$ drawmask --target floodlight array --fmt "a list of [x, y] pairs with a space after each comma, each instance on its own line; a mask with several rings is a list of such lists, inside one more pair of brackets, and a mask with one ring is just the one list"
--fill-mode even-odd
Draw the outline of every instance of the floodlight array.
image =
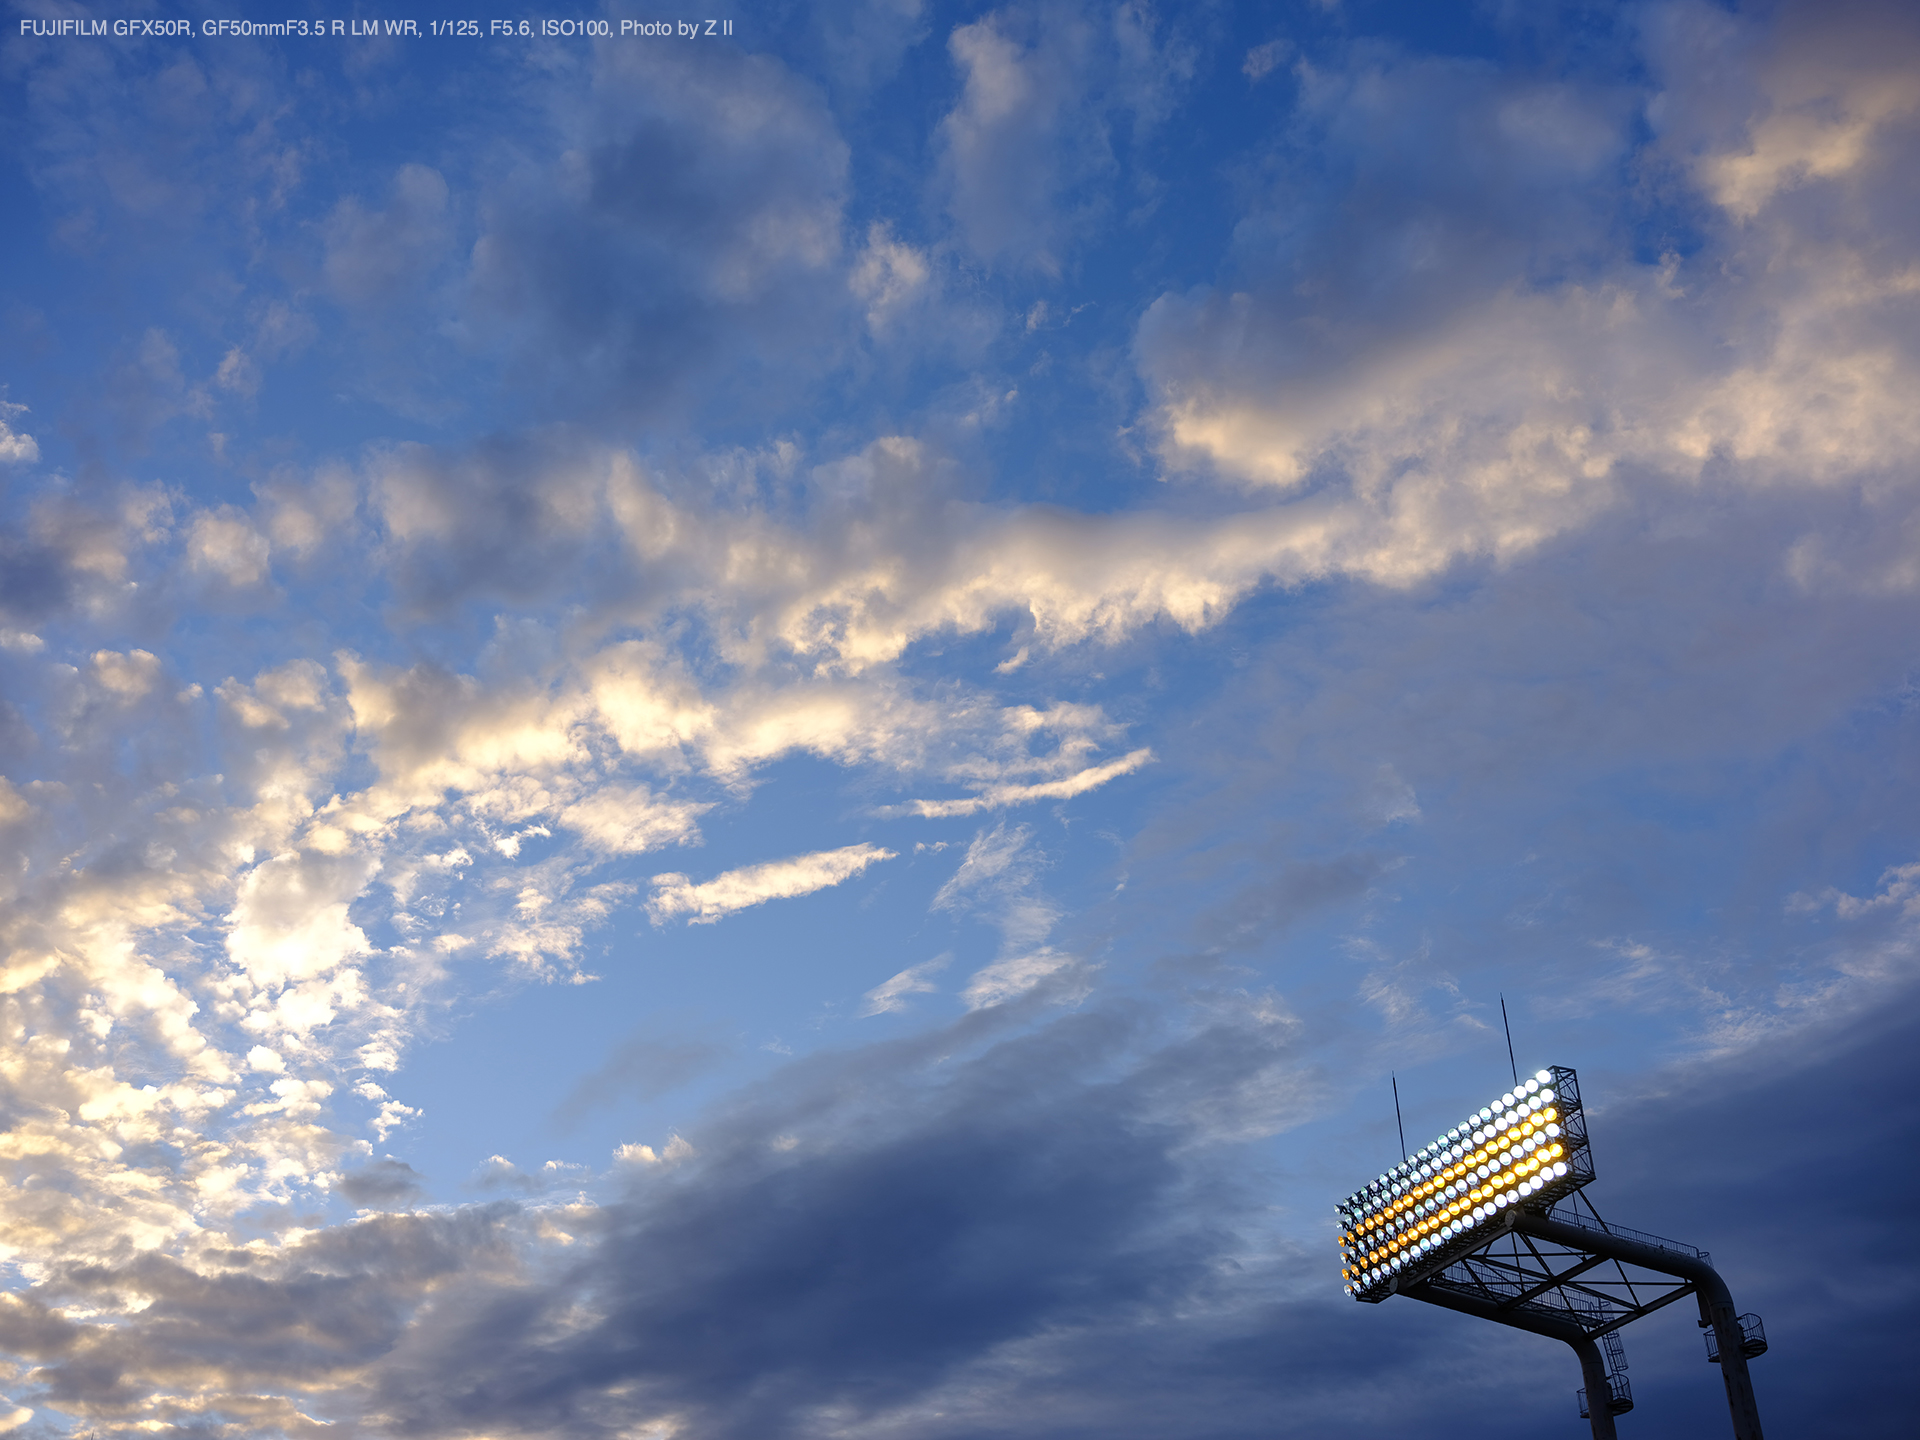
[[1506, 1230], [1505, 1213], [1516, 1206], [1543, 1210], [1593, 1179], [1575, 1072], [1564, 1066], [1537, 1072], [1338, 1205], [1345, 1290], [1356, 1299], [1377, 1302], [1407, 1284], [1431, 1274]]

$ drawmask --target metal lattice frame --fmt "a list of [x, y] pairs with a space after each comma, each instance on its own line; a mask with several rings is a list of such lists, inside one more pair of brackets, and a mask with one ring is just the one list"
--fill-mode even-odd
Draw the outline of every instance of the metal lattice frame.
[[[1767, 1348], [1756, 1316], [1746, 1325], [1705, 1250], [1604, 1223], [1583, 1196], [1550, 1207], [1511, 1207], [1500, 1231], [1475, 1251], [1417, 1279], [1399, 1281], [1394, 1289], [1409, 1297], [1562, 1341], [1574, 1349], [1587, 1384], [1580, 1399], [1596, 1440], [1615, 1440], [1613, 1416], [1633, 1407], [1617, 1331], [1626, 1324], [1690, 1294], [1698, 1301], [1701, 1327], [1713, 1330], [1736, 1440], [1763, 1440], [1746, 1360]], [[1605, 1395], [1608, 1404], [1590, 1403], [1589, 1397]]]
[[[1654, 1271], [1619, 1259], [1508, 1229], [1474, 1251], [1400, 1293], [1416, 1295], [1423, 1289], [1448, 1292], [1502, 1312], [1518, 1312], [1573, 1326], [1595, 1340], [1697, 1291], [1693, 1280]], [[1710, 1264], [1708, 1253], [1691, 1246], [1605, 1224], [1581, 1194], [1546, 1211], [1548, 1218], [1632, 1239], [1678, 1257]]]

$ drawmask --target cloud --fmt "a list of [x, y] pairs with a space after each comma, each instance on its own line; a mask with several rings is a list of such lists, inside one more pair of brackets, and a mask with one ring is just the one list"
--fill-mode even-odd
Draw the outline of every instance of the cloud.
[[1198, 916], [1195, 926], [1208, 952], [1218, 954], [1258, 947], [1318, 909], [1357, 897], [1396, 868], [1393, 859], [1377, 853], [1359, 852], [1350, 854], [1261, 867], [1266, 873]]
[[0, 464], [25, 465], [36, 463], [40, 456], [37, 443], [32, 435], [15, 429], [12, 422], [20, 415], [27, 413], [27, 407], [0, 400]]
[[981, 810], [1047, 799], [1068, 799], [1099, 787], [1111, 779], [1133, 772], [1154, 758], [1150, 748], [1141, 748], [1106, 764], [1089, 767], [1063, 779], [1029, 784], [1006, 784], [990, 786], [978, 797], [965, 800], [937, 801], [916, 800], [893, 809], [930, 818], [941, 818], [973, 814]]
[[937, 993], [937, 987], [930, 978], [950, 963], [951, 955], [944, 955], [901, 971], [864, 995], [865, 1003], [859, 1013], [862, 1018], [905, 1011], [909, 1006], [909, 996], [920, 993]]
[[270, 547], [268, 539], [255, 530], [246, 517], [232, 507], [222, 507], [218, 512], [205, 512], [195, 517], [188, 530], [187, 549], [190, 568], [216, 577], [228, 586], [240, 588], [259, 584], [267, 576]]
[[351, 195], [339, 201], [324, 226], [326, 251], [322, 267], [325, 279], [337, 298], [354, 307], [390, 305], [399, 300], [412, 300], [444, 257], [450, 237], [447, 224], [449, 189], [444, 177], [431, 167], [411, 162], [400, 167], [391, 179], [387, 209], [372, 212]]
[[1109, 208], [1106, 186], [1118, 170], [1107, 128], [1110, 114], [1131, 114], [1138, 132], [1164, 119], [1193, 74], [1194, 57], [1174, 26], [1164, 31], [1150, 5], [1136, 3], [1091, 13], [1069, 4], [1006, 6], [949, 33], [947, 50], [962, 79], [962, 95], [939, 124], [939, 189], [957, 235], [976, 259], [1007, 269], [1059, 277], [1073, 245]]
[[992, 830], [977, 833], [959, 867], [937, 893], [933, 902], [934, 908], [951, 908], [993, 887], [1007, 883], [1023, 884], [1027, 875], [1024, 870], [1015, 870], [1016, 862], [1031, 856], [1027, 848], [1032, 835], [1029, 827], [1019, 826], [1009, 833], [1003, 821]]
[[809, 6], [809, 20], [820, 56], [838, 84], [859, 93], [895, 75], [902, 59], [925, 36], [928, 20], [926, 0], [854, 0], [850, 3], [822, 3]]
[[767, 358], [757, 369], [767, 385], [786, 385], [793, 372], [814, 370], [834, 350], [837, 308], [824, 301], [838, 286], [849, 153], [819, 95], [773, 56], [721, 45], [663, 55], [648, 46], [596, 46], [587, 73], [576, 75], [553, 116], [553, 162], [523, 164], [485, 192], [470, 273], [470, 322], [481, 337], [508, 348], [522, 381], [572, 411], [609, 409], [657, 417], [735, 391], [734, 365], [756, 352]]
[[854, 265], [849, 282], [855, 296], [865, 305], [868, 330], [877, 338], [891, 331], [929, 292], [931, 268], [925, 253], [895, 239], [884, 222], [875, 222], [869, 229], [867, 243]]
[[240, 885], [227, 942], [228, 953], [259, 988], [268, 989], [327, 976], [347, 962], [371, 953], [365, 933], [349, 919], [349, 906], [371, 876], [374, 866], [364, 859], [287, 853], [263, 862], [248, 873]]
[[1275, 39], [1250, 48], [1247, 52], [1242, 65], [1242, 72], [1250, 82], [1257, 83], [1266, 78], [1288, 59], [1293, 49], [1292, 43], [1284, 39]]
[[[627, 452], [525, 445], [460, 456], [409, 447], [378, 460], [372, 487], [392, 544], [392, 574], [425, 615], [490, 594], [532, 605], [583, 574], [605, 615], [644, 625], [686, 606], [705, 616], [727, 661], [759, 671], [789, 660], [808, 663], [819, 680], [863, 674], [899, 661], [915, 644], [942, 634], [979, 634], [1016, 617], [1031, 625], [1030, 650], [1119, 641], [1161, 622], [1194, 632], [1214, 625], [1257, 588], [1356, 573], [1397, 582], [1438, 559], [1398, 554], [1364, 509], [1315, 497], [1214, 516], [1145, 511], [1101, 515], [969, 504], [945, 498], [947, 461], [925, 441], [891, 435], [831, 465], [823, 489], [858, 484], [858, 510], [823, 503], [810, 525], [758, 506], [681, 495]], [[684, 677], [652, 647], [625, 642], [604, 651], [607, 690], [628, 687], [645, 710], [664, 710], [661, 742], [680, 745], [727, 719], [746, 732], [761, 696], [742, 686], [724, 707], [693, 695]]]
[[[1700, 189], [1671, 199], [1699, 217], [1703, 249], [1634, 261], [1609, 243], [1611, 178], [1634, 150], [1624, 92], [1495, 73], [1477, 61], [1386, 58], [1356, 49], [1348, 67], [1308, 72], [1292, 139], [1295, 166], [1316, 162], [1346, 171], [1337, 200], [1305, 216], [1259, 206], [1240, 225], [1227, 284], [1161, 296], [1141, 319], [1135, 353], [1153, 389], [1165, 460], [1255, 488], [1314, 496], [1343, 534], [1330, 562], [1387, 584], [1408, 583], [1471, 556], [1504, 561], [1591, 522], [1648, 485], [1861, 486], [1895, 518], [1908, 504], [1881, 482], [1916, 442], [1911, 415], [1890, 403], [1918, 362], [1912, 333], [1878, 319], [1908, 291], [1912, 256], [1884, 243], [1877, 178], [1905, 149], [1908, 110], [1879, 79], [1885, 64], [1832, 63], [1842, 37], [1805, 56], [1791, 46], [1742, 75], [1760, 87], [1745, 98], [1694, 80], [1666, 58], [1705, 13], [1677, 6], [1652, 23], [1653, 57], [1674, 90], [1653, 101], [1663, 131], [1644, 158], [1687, 174]], [[1820, 214], [1793, 208], [1787, 176], [1826, 186]], [[1907, 584], [1904, 561], [1880, 561], [1881, 583]], [[1741, 43], [1788, 46], [1783, 34], [1751, 33]], [[1823, 157], [1811, 171], [1797, 158], [1810, 145]], [[1482, 169], [1454, 157], [1500, 157]], [[1808, 551], [1810, 569], [1838, 575]]]
[[[998, 1005], [1034, 990], [1054, 977], [1075, 970], [1079, 963], [1075, 956], [1046, 945], [1037, 948], [1003, 956], [972, 974], [961, 994], [971, 1009]], [[1071, 1001], [1084, 997], [1088, 986], [1083, 982], [1064, 987], [1050, 987], [1063, 999]]]
[[0, 612], [18, 621], [34, 621], [65, 606], [71, 583], [58, 551], [7, 532], [0, 532]]
[[692, 1146], [680, 1135], [673, 1135], [659, 1151], [648, 1145], [636, 1143], [623, 1144], [615, 1149], [614, 1156], [616, 1161], [623, 1164], [660, 1165], [675, 1165], [693, 1157], [695, 1153]]
[[388, 1157], [343, 1175], [337, 1184], [341, 1193], [354, 1203], [363, 1207], [387, 1208], [409, 1203], [423, 1193], [420, 1176], [411, 1166]]
[[41, 1284], [41, 1297], [93, 1315], [135, 1323], [73, 1323], [43, 1302], [9, 1297], [4, 1314], [7, 1348], [33, 1363], [32, 1384], [52, 1408], [85, 1414], [104, 1428], [137, 1434], [157, 1423], [212, 1423], [310, 1436], [325, 1427], [298, 1398], [303, 1392], [320, 1400], [356, 1367], [389, 1350], [405, 1328], [405, 1313], [434, 1288], [458, 1288], [463, 1278], [495, 1271], [513, 1253], [515, 1214], [511, 1207], [469, 1207], [457, 1215], [374, 1215], [315, 1234], [297, 1232], [266, 1261], [202, 1269], [160, 1253], [132, 1254], [109, 1266], [62, 1262]]
[[1094, 136], [1068, 134], [1079, 146], [1062, 145], [1061, 130], [1076, 118], [1077, 62], [1090, 41], [1089, 27], [1076, 16], [1064, 16], [1050, 26], [1045, 47], [1020, 34], [1033, 23], [1030, 17], [1002, 10], [952, 32], [947, 47], [964, 80], [963, 97], [941, 126], [949, 212], [975, 255], [1057, 273], [1066, 217], [1057, 213], [1061, 191], [1077, 177], [1073, 170], [1112, 163]]
[[616, 1103], [627, 1095], [647, 1099], [670, 1092], [713, 1068], [728, 1054], [727, 1047], [711, 1040], [680, 1037], [648, 1030], [619, 1043], [602, 1065], [579, 1080], [555, 1109], [554, 1118], [563, 1129], [576, 1124], [592, 1108]]
[[[1754, 16], [1662, 5], [1593, 42], [1640, 47], [1618, 80], [1306, 39], [1252, 94], [1301, 97], [1278, 140], [1248, 129], [1228, 253], [1198, 289], [1143, 240], [1122, 276], [1078, 251], [1186, 84], [1171, 29], [1131, 6], [994, 10], [954, 32], [957, 102], [929, 90], [898, 145], [936, 158], [951, 237], [914, 232], [843, 142], [895, 124], [843, 98], [896, 65], [924, 21], [907, 5], [819, 91], [794, 69], [735, 48], [657, 66], [633, 46], [553, 50], [492, 92], [505, 121], [422, 166], [320, 172], [290, 136], [296, 113], [394, 115], [396, 68], [358, 66], [339, 106], [293, 106], [270, 46], [164, 55], [73, 45], [27, 55], [28, 164], [58, 235], [135, 307], [80, 327], [52, 284], [47, 313], [152, 461], [115, 460], [108, 412], [37, 395], [34, 430], [76, 458], [44, 476], [12, 409], [0, 442], [20, 481], [0, 522], [0, 1021], [6, 1028], [0, 1344], [18, 1359], [0, 1421], [317, 1435], [329, 1423], [453, 1433], [906, 1435], [1384, 1433], [1502, 1392], [1512, 1433], [1538, 1434], [1566, 1401], [1497, 1391], [1532, 1353], [1410, 1314], [1394, 1347], [1332, 1295], [1310, 1233], [1335, 1182], [1319, 1140], [1227, 1152], [1323, 1119], [1383, 1060], [1465, 1066], [1496, 979], [1519, 965], [1552, 993], [1528, 1023], [1603, 1045], [1589, 1075], [1673, 1053], [1708, 1057], [1637, 1110], [1631, 1221], [1766, 1259], [1768, 1305], [1818, 1325], [1777, 1352], [1822, 1355], [1847, 1335], [1779, 1235], [1698, 1228], [1752, 1192], [1784, 1194], [1780, 1233], [1829, 1217], [1781, 1176], [1807, 1156], [1872, 1195], [1810, 1126], [1859, 1073], [1898, 1078], [1907, 1039], [1863, 1032], [1913, 1008], [1915, 885], [1903, 756], [1920, 517], [1912, 498], [1911, 23], [1899, 9]], [[599, 1178], [565, 1160], [493, 1165], [481, 1181], [538, 1201], [347, 1217], [429, 1197], [429, 1181], [366, 1143], [421, 1121], [408, 1063], [480, 993], [586, 974], [587, 937], [636, 908], [697, 922], [846, 880], [894, 851], [863, 844], [646, 888], [635, 860], [771, 803], [770, 767], [819, 761], [855, 807], [931, 822], [985, 816], [938, 893], [931, 923], [988, 926], [955, 1022], [786, 1066]], [[967, 265], [1100, 287], [1165, 275], [1133, 338], [1146, 409], [1110, 417], [1171, 481], [1070, 507], [1023, 437], [958, 439], [927, 385], [876, 388], [845, 356], [943, 328]], [[282, 435], [278, 363], [299, 354], [304, 395], [382, 347], [472, 400], [472, 365], [507, 375], [499, 405], [357, 449], [363, 415]], [[618, 1046], [559, 1104], [565, 1120], [711, 1072], [705, 1042], [647, 1032]], [[1111, 787], [1112, 836], [1040, 840], [987, 811], [1086, 794], [1156, 763], [1156, 785]], [[1900, 1412], [1822, 1361], [1776, 1382], [1791, 1418]], [[1707, 1132], [1786, 1167], [1691, 1193], [1651, 1184]], [[1125, 365], [1008, 295], [1061, 363], [1126, 393]], [[1685, 1377], [1635, 1355], [1643, 1406], [1689, 1423], [1702, 1372], [1689, 1331]], [[1897, 1224], [1868, 1206], [1840, 1222], [1898, 1300]], [[900, 1013], [935, 984], [927, 961], [866, 991], [865, 1014]], [[309, 290], [353, 307], [364, 345], [332, 344]], [[947, 381], [1002, 394], [983, 341]], [[1245, 98], [1240, 44], [1207, 60]], [[839, 376], [826, 410], [780, 408]], [[520, 402], [570, 422], [516, 429]], [[101, 244], [136, 214], [143, 245]]]
[[[1781, 13], [1777, 26], [1763, 30], [1697, 5], [1677, 5], [1649, 13], [1644, 23], [1649, 47], [1674, 92], [1658, 113], [1668, 134], [1689, 143], [1686, 155], [1699, 185], [1714, 202], [1740, 221], [1753, 222], [1775, 202], [1829, 204], [1839, 194], [1856, 205], [1864, 196], [1846, 194], [1913, 140], [1912, 117], [1920, 105], [1903, 82], [1920, 41], [1910, 16], [1896, 6], [1854, 3], [1836, 7], [1820, 20], [1797, 6]], [[1673, 68], [1684, 45], [1717, 42], [1743, 54], [1746, 64], [1721, 75], [1681, 84]]]
[[[1072, 1078], [1035, 1089], [1016, 1078], [1049, 1072], [1061, 1052], [1112, 1057], [1128, 1043], [1127, 1027], [1109, 1017], [1061, 1028], [1012, 1054], [980, 1046], [993, 1033], [974, 1026], [939, 1037], [953, 1062], [935, 1067], [927, 1042], [802, 1066], [696, 1142], [700, 1160], [665, 1190], [647, 1172], [631, 1200], [606, 1213], [593, 1259], [546, 1294], [499, 1290], [487, 1303], [435, 1317], [380, 1371], [380, 1405], [414, 1431], [446, 1434], [478, 1420], [516, 1434], [553, 1428], [561, 1405], [598, 1434], [673, 1414], [707, 1434], [791, 1433], [828, 1409], [875, 1424], [1007, 1345], [1044, 1332], [1102, 1330], [1101, 1315], [1146, 1316], [1205, 1274], [1203, 1235], [1169, 1221], [1179, 1175], [1166, 1150], [1171, 1136], [1139, 1118], [1132, 1088], [1090, 1084], [1071, 1061]], [[543, 1343], [534, 1338], [542, 1313], [591, 1295], [591, 1322]], [[714, 1332], [706, 1317], [725, 1313], [734, 1319]], [[625, 1278], [642, 1270], [652, 1278], [636, 1288]]]
[[697, 817], [714, 807], [709, 803], [656, 801], [645, 786], [624, 790], [609, 786], [595, 791], [559, 811], [560, 822], [579, 833], [594, 849], [610, 853], [634, 854], [671, 844], [685, 845], [698, 839]]
[[1788, 902], [1788, 911], [1802, 913], [1818, 910], [1830, 904], [1838, 917], [1844, 920], [1859, 919], [1879, 910], [1896, 910], [1905, 919], [1920, 919], [1920, 863], [1889, 867], [1881, 876], [1879, 893], [1866, 897], [1858, 897], [1830, 887], [1820, 896], [1795, 895]]
[[[669, 1420], [703, 1434], [975, 1435], [986, 1422], [1016, 1437], [1078, 1432], [1129, 1436], [1267, 1431], [1310, 1437], [1359, 1420], [1373, 1430], [1442, 1401], [1468, 1410], [1516, 1363], [1553, 1366], [1571, 1390], [1578, 1373], [1565, 1353], [1399, 1301], [1391, 1356], [1366, 1342], [1384, 1321], [1327, 1292], [1324, 1255], [1262, 1239], [1256, 1213], [1313, 1186], [1277, 1176], [1248, 1191], [1221, 1185], [1212, 1161], [1252, 1095], [1264, 1129], [1313, 1087], [1286, 1047], [1301, 1030], [1255, 1005], [1171, 1037], [1111, 1008], [1073, 1015], [1022, 1036], [1013, 1017], [983, 1012], [913, 1041], [797, 1063], [716, 1118], [671, 1178], [643, 1163], [630, 1196], [602, 1213], [590, 1253], [551, 1281], [468, 1285], [466, 1305], [429, 1309], [375, 1372], [380, 1406], [416, 1434], [458, 1434], [480, 1423], [505, 1433], [611, 1434]], [[1869, 1056], [1885, 1070], [1891, 1036], [1833, 1035], [1826, 1057], [1747, 1086], [1728, 1068], [1674, 1076], [1676, 1095], [1608, 1108], [1603, 1122], [1626, 1156], [1598, 1186], [1606, 1211], [1698, 1243], [1702, 1216], [1722, 1215], [1825, 1109], [1819, 1066], [1846, 1074]], [[1819, 1285], [1826, 1261], [1784, 1262], [1766, 1235], [1793, 1220], [1774, 1217], [1721, 1234], [1714, 1255], [1745, 1304], [1765, 1308], [1770, 1330], [1822, 1325], [1786, 1298]], [[1723, 1398], [1702, 1364], [1690, 1315], [1666, 1329], [1653, 1320], [1629, 1333], [1641, 1403], [1709, 1423]], [[1786, 1415], [1844, 1402], [1841, 1370], [1784, 1371], [1768, 1392]], [[1898, 1223], [1897, 1208], [1868, 1201], [1851, 1243], [1864, 1255]], [[1204, 1395], [1171, 1394], [1155, 1356], [1210, 1367]], [[1700, 1155], [1703, 1134], [1724, 1152], [1676, 1191], [1673, 1156]], [[1224, 1130], [1197, 1147], [1184, 1106], [1205, 1096]], [[1567, 1404], [1559, 1390], [1509, 1422], [1522, 1435]], [[1867, 1302], [1893, 1317], [1897, 1289]], [[1209, 1198], [1204, 1221], [1187, 1206], [1196, 1189]], [[1775, 1090], [1801, 1099], [1783, 1110], [1768, 1104]], [[1874, 1120], [1890, 1136], [1909, 1123]]]
[[645, 905], [656, 926], [681, 913], [689, 916], [689, 924], [715, 923], [722, 916], [775, 899], [792, 898], [836, 885], [861, 873], [871, 864], [896, 857], [896, 852], [864, 843], [731, 870], [697, 885], [682, 874], [659, 874], [652, 879], [653, 893]]
[[1048, 859], [1032, 842], [1032, 831], [1024, 825], [1009, 830], [1004, 822], [976, 835], [956, 871], [935, 895], [931, 908], [972, 915], [994, 926], [1001, 934], [1000, 956], [971, 976], [961, 995], [972, 1008], [1002, 1004], [1060, 976], [1064, 978], [1046, 988], [1059, 999], [1077, 1000], [1087, 993], [1086, 971], [1077, 956], [1046, 943], [1063, 912], [1041, 889], [1038, 878]]

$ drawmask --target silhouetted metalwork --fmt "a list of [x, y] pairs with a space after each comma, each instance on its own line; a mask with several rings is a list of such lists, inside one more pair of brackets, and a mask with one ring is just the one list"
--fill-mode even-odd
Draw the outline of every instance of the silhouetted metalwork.
[[[1689, 1295], [1695, 1299], [1711, 1362], [1720, 1366], [1736, 1440], [1764, 1440], [1746, 1362], [1768, 1348], [1758, 1315], [1739, 1315], [1706, 1250], [1603, 1221], [1581, 1190], [1594, 1176], [1576, 1075], [1568, 1068], [1554, 1066], [1526, 1084], [1557, 1103], [1549, 1112], [1558, 1175], [1522, 1184], [1514, 1176], [1541, 1166], [1519, 1164], [1521, 1136], [1534, 1134], [1519, 1087], [1488, 1111], [1492, 1127], [1460, 1126], [1341, 1205], [1350, 1294], [1374, 1304], [1395, 1293], [1561, 1341], [1576, 1351], [1586, 1384], [1578, 1393], [1580, 1415], [1589, 1420], [1594, 1440], [1616, 1440], [1614, 1417], [1634, 1408], [1620, 1329]], [[1480, 1202], [1467, 1219], [1459, 1219], [1467, 1200]]]
[[[1582, 1243], [1571, 1245], [1537, 1237], [1517, 1227], [1506, 1231], [1426, 1280], [1423, 1284], [1471, 1297], [1504, 1313], [1529, 1313], [1573, 1324], [1590, 1337], [1609, 1336], [1623, 1325], [1694, 1293], [1693, 1281], [1593, 1251], [1584, 1241], [1593, 1234], [1630, 1239], [1673, 1257], [1710, 1264], [1708, 1253], [1682, 1243], [1605, 1224], [1582, 1195], [1546, 1210], [1545, 1215], [1583, 1229]], [[1417, 1294], [1418, 1286], [1403, 1288], [1402, 1294]]]
[[[1757, 1315], [1738, 1316], [1726, 1286], [1703, 1249], [1603, 1222], [1583, 1195], [1545, 1210], [1514, 1207], [1505, 1217], [1506, 1231], [1438, 1272], [1399, 1288], [1400, 1294], [1566, 1342], [1578, 1355], [1587, 1384], [1579, 1393], [1580, 1414], [1589, 1420], [1595, 1440], [1617, 1440], [1613, 1417], [1633, 1407], [1617, 1332], [1627, 1324], [1690, 1295], [1696, 1298], [1702, 1328], [1709, 1330], [1709, 1357], [1722, 1368], [1736, 1440], [1764, 1440], [1745, 1360], [1766, 1350], [1765, 1332]], [[1591, 1395], [1607, 1394], [1607, 1406], [1592, 1405]]]
[[[1741, 1352], [1746, 1358], [1753, 1358], [1766, 1352], [1768, 1346], [1761, 1319], [1756, 1313], [1749, 1313], [1738, 1317], [1738, 1323], [1742, 1337]], [[1716, 1331], [1709, 1329], [1704, 1333], [1709, 1363], [1720, 1364], [1719, 1339]]]

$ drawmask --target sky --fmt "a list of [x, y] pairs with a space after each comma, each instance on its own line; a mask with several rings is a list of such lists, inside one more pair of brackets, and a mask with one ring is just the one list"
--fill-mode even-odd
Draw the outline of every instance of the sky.
[[[1437, 1132], [1542, 1065], [1580, 1072], [1603, 1217], [1704, 1248], [1771, 1340], [1753, 1384], [1776, 1434], [1896, 1434], [1909, 1420], [1920, 1073], [1920, 13], [1911, 4], [1505, 3], [798, 0], [482, 17], [456, 8], [8, 1], [0, 49], [0, 1430], [10, 1436], [993, 1440], [1582, 1435], [1566, 1348], [1402, 1298], [1359, 1306], [1342, 1294], [1334, 1203], [1398, 1160]], [[1723, 1391], [1686, 1304], [1629, 1327], [1630, 1434], [1726, 1434]]]

